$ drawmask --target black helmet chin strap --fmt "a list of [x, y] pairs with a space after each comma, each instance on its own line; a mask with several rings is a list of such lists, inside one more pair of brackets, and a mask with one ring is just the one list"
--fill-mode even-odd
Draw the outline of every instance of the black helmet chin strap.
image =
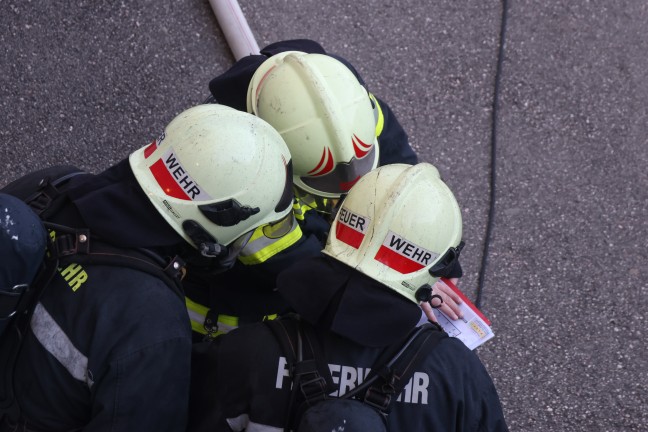
[[221, 258], [227, 256], [228, 250], [226, 246], [222, 245], [197, 222], [193, 220], [187, 220], [183, 222], [182, 226], [185, 233], [192, 241], [195, 244], [202, 256], [209, 258]]
[[420, 302], [427, 302], [433, 308], [437, 308], [441, 307], [443, 303], [443, 299], [440, 295], [436, 294], [432, 294], [433, 290], [432, 286], [428, 284], [423, 284], [415, 293], [416, 299]]
[[199, 246], [199, 251], [202, 256], [209, 258], [217, 258], [226, 253], [226, 248], [218, 243], [201, 243]]

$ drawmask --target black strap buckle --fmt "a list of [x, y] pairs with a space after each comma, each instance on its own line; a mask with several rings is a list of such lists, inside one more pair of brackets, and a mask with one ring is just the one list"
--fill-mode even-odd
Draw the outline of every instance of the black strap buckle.
[[51, 182], [49, 178], [45, 178], [40, 181], [39, 186], [39, 190], [27, 203], [39, 216], [46, 210], [50, 207], [51, 204], [55, 197], [59, 195], [59, 191]]
[[54, 241], [55, 245], [55, 250], [58, 256], [61, 257], [77, 254], [90, 254], [90, 232], [86, 229], [79, 229], [69, 233], [64, 233], [56, 232], [56, 237]]
[[326, 389], [327, 385], [325, 379], [318, 374], [314, 374], [317, 375], [313, 378], [305, 381], [300, 380], [300, 389], [304, 397], [307, 404], [310, 405], [315, 402], [326, 399]]
[[186, 265], [185, 261], [178, 256], [174, 256], [176, 257], [171, 258], [167, 266], [162, 270], [170, 277], [181, 281], [184, 277], [186, 273]]
[[213, 340], [215, 338], [219, 328], [218, 319], [219, 314], [213, 309], [210, 309], [207, 313], [204, 321], [203, 326], [207, 333], [205, 336], [204, 340], [207, 341]]
[[364, 403], [368, 404], [381, 412], [385, 412], [388, 408], [391, 402], [393, 392], [394, 392], [393, 385], [391, 388], [391, 392], [385, 392], [383, 385], [383, 390], [379, 391], [371, 387], [367, 390], [363, 398]]

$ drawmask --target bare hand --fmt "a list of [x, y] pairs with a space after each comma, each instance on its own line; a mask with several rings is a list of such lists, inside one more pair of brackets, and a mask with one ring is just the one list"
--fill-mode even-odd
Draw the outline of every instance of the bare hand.
[[[434, 284], [432, 294], [441, 296], [443, 301], [439, 309], [442, 312], [451, 319], [455, 320], [463, 317], [459, 309], [459, 306], [462, 302], [461, 298], [448, 286], [440, 280]], [[428, 319], [433, 322], [437, 322], [436, 316], [434, 314], [433, 307], [427, 302], [421, 303], [421, 307]], [[456, 285], [458, 281], [458, 278], [453, 278], [449, 280]], [[436, 306], [439, 302], [438, 299], [433, 299], [432, 303]]]

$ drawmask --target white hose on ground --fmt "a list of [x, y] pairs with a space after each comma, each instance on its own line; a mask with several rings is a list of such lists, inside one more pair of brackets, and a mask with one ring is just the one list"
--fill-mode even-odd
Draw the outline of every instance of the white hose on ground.
[[238, 0], [208, 0], [211, 6], [233, 54], [237, 61], [243, 57], [252, 54], [258, 54], [260, 50], [258, 45], [244, 15], [237, 1]]

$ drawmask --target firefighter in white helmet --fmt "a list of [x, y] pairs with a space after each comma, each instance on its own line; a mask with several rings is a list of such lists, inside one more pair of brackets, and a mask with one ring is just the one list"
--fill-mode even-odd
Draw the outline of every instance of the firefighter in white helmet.
[[[372, 185], [357, 188], [355, 193], [344, 201], [331, 229], [324, 253], [374, 279], [412, 301], [418, 303], [428, 296], [429, 290], [439, 277], [448, 275], [457, 262], [462, 248], [462, 222], [460, 209], [451, 191], [442, 181], [436, 168], [428, 164], [422, 164], [409, 168], [397, 164], [384, 167], [378, 172], [369, 174], [359, 181]], [[426, 201], [434, 204], [424, 207]]]
[[297, 189], [318, 198], [338, 198], [349, 190], [360, 177], [378, 166], [380, 151], [376, 130], [381, 117], [380, 108], [376, 100], [341, 61], [323, 54], [309, 54], [297, 51], [288, 51], [274, 56], [264, 62], [254, 74], [247, 93], [247, 110], [267, 121], [281, 134], [293, 155], [294, 173], [294, 183]]
[[[257, 227], [276, 223], [290, 215], [292, 200], [292, 182], [285, 177], [292, 175], [292, 162], [283, 140], [267, 123], [224, 106], [214, 105], [199, 105], [182, 113], [171, 122], [160, 136], [147, 147], [134, 152], [129, 159], [134, 175], [154, 206], [173, 229], [201, 252], [202, 256], [216, 259], [219, 267], [229, 268], [244, 245]], [[275, 193], [279, 179], [282, 187], [281, 194]]]
[[[216, 335], [235, 327], [241, 322], [240, 315], [248, 315], [242, 321], [265, 319], [281, 310], [283, 304], [274, 291], [274, 281], [277, 274], [301, 259], [319, 254], [329, 230], [333, 207], [360, 177], [378, 166], [396, 163], [416, 164], [418, 158], [408, 143], [407, 136], [388, 105], [368, 91], [364, 82], [352, 65], [342, 58], [329, 54], [316, 42], [309, 40], [293, 40], [272, 44], [262, 49], [261, 54], [244, 57], [226, 72], [210, 81], [210, 100], [252, 113], [264, 119], [279, 131], [289, 148], [293, 159], [295, 201], [293, 205], [294, 219], [274, 226], [259, 228], [243, 250], [232, 272], [208, 280], [214, 287], [209, 297], [197, 302], [200, 293], [190, 290], [193, 329], [204, 335]], [[459, 297], [448, 289], [444, 306], [450, 316], [457, 316]], [[452, 276], [462, 276], [458, 266]]]
[[[200, 105], [180, 113], [152, 143], [132, 153], [130, 157], [96, 175], [74, 172], [52, 178], [53, 169], [27, 175], [2, 189], [34, 202], [50, 230], [60, 265], [34, 307], [18, 349], [0, 348], [0, 363], [4, 368], [0, 380], [0, 430], [71, 430], [186, 431], [191, 349], [191, 330], [180, 278], [189, 279], [195, 260], [209, 260], [211, 267], [223, 270], [230, 266], [255, 229], [292, 215], [292, 179], [290, 154], [281, 136], [268, 123], [252, 115], [219, 105]], [[5, 368], [6, 354], [18, 353], [14, 369]], [[11, 406], [4, 398], [14, 396]]]
[[[489, 375], [477, 356], [457, 338], [448, 337], [439, 327], [428, 323], [421, 326], [419, 302], [435, 294], [434, 283], [457, 263], [462, 245], [462, 220], [459, 205], [434, 166], [423, 163], [415, 165], [396, 164], [380, 167], [364, 176], [353, 186], [336, 216], [322, 256], [304, 260], [282, 273], [278, 279], [278, 289], [298, 316], [241, 328], [210, 343], [194, 347], [190, 416], [190, 430], [217, 430], [222, 425], [236, 425], [236, 430], [294, 430], [303, 418], [305, 404], [324, 407], [327, 399], [351, 394], [385, 414], [386, 430], [465, 431], [507, 431], [497, 392]], [[366, 422], [352, 414], [339, 423], [326, 423], [337, 414], [331, 409], [328, 417], [320, 418], [319, 427], [299, 430], [336, 430], [341, 424], [346, 431], [364, 430]], [[383, 354], [400, 352], [409, 357], [404, 370]], [[403, 342], [420, 330], [429, 335], [420, 344]], [[377, 385], [363, 389], [361, 385], [374, 379]], [[304, 279], [310, 281], [306, 290], [303, 284]]]

